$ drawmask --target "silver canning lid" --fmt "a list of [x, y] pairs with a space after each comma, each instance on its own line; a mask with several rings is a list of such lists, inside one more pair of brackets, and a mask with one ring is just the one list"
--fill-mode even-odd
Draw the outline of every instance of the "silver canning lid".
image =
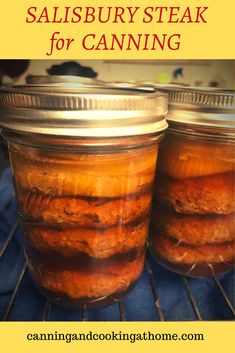
[[165, 117], [167, 110], [167, 95], [163, 93], [148, 93], [143, 91], [132, 89], [124, 89], [108, 87], [105, 85], [87, 84], [70, 81], [66, 76], [66, 82], [38, 84], [28, 84], [21, 86], [8, 86], [0, 88], [0, 126], [6, 129], [20, 132], [64, 136], [91, 136], [104, 137], [144, 135], [163, 131], [168, 127]]
[[155, 88], [157, 90], [171, 90], [175, 88], [181, 88], [188, 87], [190, 86], [185, 84], [167, 83], [162, 83], [151, 81], [142, 81], [141, 85], [144, 87], [147, 86]]
[[193, 127], [205, 132], [206, 133], [216, 134], [235, 138], [235, 91], [231, 90], [223, 90], [212, 88], [177, 87], [174, 85], [169, 85], [164, 87], [157, 87], [157, 90], [168, 93], [169, 101], [169, 105], [167, 119], [168, 123], [179, 124], [186, 128]]
[[62, 84], [67, 82], [70, 83], [77, 83], [82, 85], [101, 86], [105, 85], [105, 83], [106, 82], [95, 79], [84, 77], [69, 75], [28, 75], [26, 78], [26, 83], [29, 84], [36, 84], [40, 85], [49, 84]]
[[106, 82], [106, 86], [107, 84], [108, 86], [122, 89], [132, 89], [141, 90], [149, 92], [154, 92], [155, 90], [153, 86], [143, 84], [141, 81], [109, 81], [111, 82]]

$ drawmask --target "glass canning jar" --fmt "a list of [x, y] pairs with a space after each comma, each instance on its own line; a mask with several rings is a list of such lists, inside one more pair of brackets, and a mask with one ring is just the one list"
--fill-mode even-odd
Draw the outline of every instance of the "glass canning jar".
[[17, 198], [21, 222], [25, 235], [25, 250], [29, 271], [34, 281], [42, 293], [51, 301], [63, 306], [75, 308], [85, 305], [96, 306], [112, 303], [130, 290], [142, 272], [148, 228], [154, 176], [158, 150], [158, 143], [166, 127], [167, 95], [160, 93], [149, 93], [138, 90], [123, 90], [88, 82], [83, 83], [74, 80], [63, 82], [63, 78], [52, 79], [40, 77], [39, 82], [35, 79], [30, 84], [2, 88], [0, 92], [0, 124], [3, 129], [3, 135], [8, 141]]
[[169, 87], [164, 90], [169, 93], [169, 111], [167, 117], [169, 128], [159, 148], [159, 158], [157, 170], [151, 221], [150, 243], [152, 255], [166, 267], [181, 274], [192, 276], [203, 276], [226, 272], [234, 266], [235, 209], [235, 191], [234, 187], [235, 175], [235, 91]]

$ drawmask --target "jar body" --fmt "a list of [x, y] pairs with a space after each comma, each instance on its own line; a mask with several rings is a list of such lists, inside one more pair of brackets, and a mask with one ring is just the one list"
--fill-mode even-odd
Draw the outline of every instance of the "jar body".
[[108, 304], [116, 300], [131, 289], [142, 272], [144, 261], [145, 247], [148, 229], [152, 195], [152, 189], [158, 149], [158, 137], [151, 138], [150, 144], [147, 137], [129, 138], [111, 139], [103, 141], [96, 139], [62, 139], [54, 140], [27, 137], [27, 135], [14, 137], [8, 134], [9, 147], [22, 226], [26, 237], [26, 257], [32, 278], [41, 291], [49, 300], [65, 307], [98, 306]]
[[181, 134], [172, 129], [167, 132], [166, 137], [160, 146], [152, 215], [150, 244], [152, 253], [157, 260], [170, 269], [181, 274], [192, 276], [203, 276], [226, 272], [234, 266], [235, 203], [235, 192], [234, 188], [235, 176], [235, 146], [233, 142], [213, 140], [200, 136], [196, 137], [189, 133]]

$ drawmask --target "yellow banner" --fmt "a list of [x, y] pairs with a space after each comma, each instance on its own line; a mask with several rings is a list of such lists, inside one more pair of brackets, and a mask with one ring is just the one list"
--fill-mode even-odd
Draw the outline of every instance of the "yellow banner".
[[186, 353], [196, 353], [200, 352], [213, 353], [222, 353], [225, 349], [229, 352], [234, 350], [234, 336], [235, 322], [186, 322], [178, 323], [174, 322], [164, 323], [98, 323], [68, 322], [64, 323], [56, 322], [30, 322], [18, 323], [8, 323], [0, 324], [1, 352], [33, 353], [52, 352], [58, 353], [71, 352], [69, 353], [98, 352], [104, 353], [107, 352], [118, 353], [122, 352], [131, 353], [141, 353], [145, 352], [152, 353], [160, 352], [169, 353], [175, 352]]
[[2, 1], [0, 14], [1, 40], [0, 58], [20, 59], [24, 58], [33, 59], [121, 59], [231, 59], [235, 58], [234, 31], [234, 22], [235, 4], [234, 0], [157, 0], [153, 1], [141, 0], [130, 1], [126, 0], [98, 0], [94, 2], [87, 0], [49, 0], [45, 1], [37, 0], [9, 0]]

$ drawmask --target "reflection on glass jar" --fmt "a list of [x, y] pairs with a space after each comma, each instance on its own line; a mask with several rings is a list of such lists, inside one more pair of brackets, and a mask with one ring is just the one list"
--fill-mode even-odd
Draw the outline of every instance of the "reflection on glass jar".
[[[217, 137], [212, 125], [208, 128], [205, 119], [203, 127], [199, 128], [199, 123], [189, 127], [192, 122], [188, 115], [188, 121], [182, 121], [179, 114], [171, 124], [166, 137], [160, 145], [154, 200], [151, 225], [151, 247], [153, 255], [163, 264], [174, 271], [187, 275], [196, 276], [202, 276], [225, 272], [234, 266], [235, 209], [235, 191], [234, 187], [235, 177], [235, 148], [234, 135], [220, 136], [217, 129]], [[229, 131], [222, 126], [221, 132]], [[178, 124], [175, 122], [178, 117]]]
[[[45, 133], [30, 134], [5, 130], [5, 136], [8, 141], [21, 220], [26, 238], [26, 256], [31, 276], [41, 291], [49, 300], [64, 306], [74, 308], [84, 305], [97, 306], [111, 303], [118, 299], [131, 289], [141, 274], [143, 267], [151, 204], [153, 182], [155, 173], [159, 139], [162, 135], [164, 120], [161, 116], [161, 128], [151, 132], [143, 133], [142, 127], [138, 130], [135, 110], [133, 114], [135, 135], [129, 128], [133, 129], [130, 111], [128, 118], [128, 125], [120, 131], [120, 125], [104, 116], [104, 121], [92, 121], [89, 126], [85, 125], [86, 133], [94, 136], [75, 136], [57, 135], [49, 136]], [[115, 111], [119, 100], [123, 110], [123, 100], [128, 99], [128, 93], [120, 91], [112, 91], [113, 95], [117, 94], [114, 104]], [[100, 93], [100, 107], [107, 106], [107, 97]], [[102, 136], [102, 130], [111, 124], [109, 131], [114, 136]], [[150, 106], [152, 110], [159, 99], [153, 94]], [[139, 92], [134, 99], [140, 104], [143, 98]], [[166, 110], [167, 101], [165, 96], [159, 95], [165, 97], [161, 108]], [[58, 133], [58, 121], [54, 121], [55, 127]], [[133, 98], [129, 91], [129, 100]], [[144, 99], [144, 105], [149, 103]], [[116, 110], [112, 115], [117, 116]]]

